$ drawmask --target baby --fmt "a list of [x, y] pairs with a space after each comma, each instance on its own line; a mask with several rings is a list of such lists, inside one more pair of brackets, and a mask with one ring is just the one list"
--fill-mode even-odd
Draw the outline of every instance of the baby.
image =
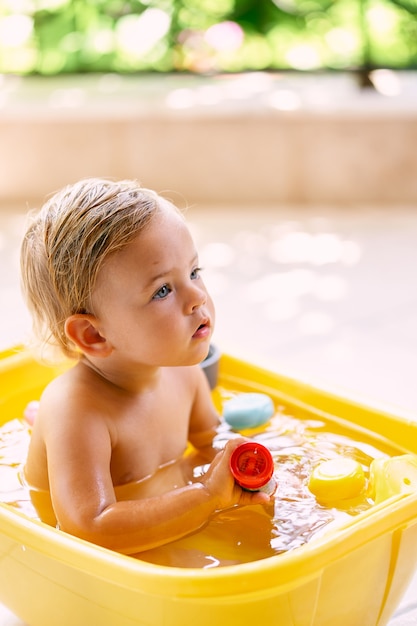
[[[211, 444], [220, 420], [211, 400], [209, 385], [199, 363], [207, 356], [214, 325], [214, 307], [203, 281], [194, 243], [181, 213], [172, 203], [133, 181], [114, 182], [103, 179], [85, 179], [56, 193], [36, 216], [24, 236], [21, 253], [23, 290], [37, 330], [45, 342], [57, 345], [65, 355], [76, 360], [74, 366], [53, 381], [43, 393], [33, 430], [24, 476], [34, 492], [49, 494], [55, 517], [60, 529], [98, 544], [130, 555], [171, 542], [202, 527], [215, 511], [237, 505], [269, 503], [267, 494], [246, 492], [236, 485], [229, 470], [229, 457], [242, 438], [232, 439], [217, 455]], [[211, 466], [204, 475], [193, 481], [190, 461], [184, 453], [189, 442]]]

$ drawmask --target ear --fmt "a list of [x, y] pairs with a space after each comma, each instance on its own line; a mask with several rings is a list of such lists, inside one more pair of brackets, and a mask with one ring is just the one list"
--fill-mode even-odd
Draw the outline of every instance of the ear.
[[101, 335], [97, 328], [98, 323], [97, 318], [92, 315], [86, 314], [75, 314], [66, 319], [65, 325], [65, 332], [68, 338], [86, 355], [98, 357], [105, 357], [110, 355], [113, 349], [111, 345], [106, 338]]

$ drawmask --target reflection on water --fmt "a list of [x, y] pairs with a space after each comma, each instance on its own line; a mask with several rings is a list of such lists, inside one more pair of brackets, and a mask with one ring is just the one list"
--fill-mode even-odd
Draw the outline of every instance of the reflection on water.
[[[276, 413], [266, 426], [243, 434], [259, 441], [270, 449], [275, 463], [275, 477], [279, 486], [269, 506], [234, 507], [214, 514], [203, 529], [167, 545], [138, 554], [138, 558], [159, 564], [181, 567], [197, 567], [210, 568], [259, 560], [295, 549], [372, 506], [372, 502], [364, 493], [354, 500], [335, 503], [331, 508], [319, 504], [308, 488], [308, 480], [312, 470], [320, 462], [342, 456], [358, 460], [368, 478], [370, 464], [374, 458], [385, 456], [393, 451], [386, 449], [377, 449], [371, 439], [354, 440], [351, 433], [337, 424], [287, 414], [283, 407], [276, 407]], [[31, 517], [37, 517], [28, 494], [18, 478], [26, 455], [30, 434], [28, 426], [21, 419], [13, 419], [0, 428], [0, 500], [17, 508]], [[224, 422], [219, 429], [213, 445], [221, 449], [229, 439], [238, 435]], [[216, 393], [220, 404], [231, 397], [233, 392], [218, 389]], [[196, 466], [194, 470], [194, 481], [206, 470], [206, 466]]]
[[23, 462], [25, 460], [30, 439], [30, 430], [26, 423], [19, 419], [14, 419], [0, 427], [0, 501], [11, 505], [31, 517], [37, 518], [37, 515], [31, 503], [30, 498], [20, 479], [20, 474]]

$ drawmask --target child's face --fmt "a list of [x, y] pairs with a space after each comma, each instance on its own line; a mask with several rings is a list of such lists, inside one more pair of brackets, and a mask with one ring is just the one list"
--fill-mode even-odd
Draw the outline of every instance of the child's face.
[[99, 322], [99, 331], [111, 344], [120, 357], [139, 364], [158, 366], [191, 365], [201, 362], [207, 355], [214, 324], [214, 307], [200, 274], [197, 254], [190, 233], [182, 218], [167, 201], [162, 201], [160, 212], [154, 216], [146, 229], [123, 250], [109, 257], [99, 272], [97, 284], [92, 298], [94, 310]]

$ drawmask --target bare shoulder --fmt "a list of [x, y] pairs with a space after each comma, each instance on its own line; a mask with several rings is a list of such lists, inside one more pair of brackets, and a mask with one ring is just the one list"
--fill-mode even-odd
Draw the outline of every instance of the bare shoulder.
[[101, 401], [99, 394], [95, 393], [74, 367], [51, 381], [42, 394], [38, 413], [36, 417], [32, 433], [30, 446], [25, 469], [26, 476], [30, 484], [43, 488], [48, 488], [49, 483], [47, 466], [54, 455], [62, 458], [64, 451], [73, 450], [79, 450], [83, 447], [93, 449], [99, 441], [105, 446], [113, 438], [109, 427], [110, 421], [103, 418], [103, 407], [99, 408]]
[[70, 408], [81, 404], [86, 394], [86, 390], [81, 380], [75, 375], [75, 369], [71, 369], [62, 374], [50, 382], [43, 392], [40, 401], [39, 418], [42, 422], [51, 420], [56, 421], [59, 416], [61, 419]]
[[70, 437], [72, 432], [74, 437], [79, 437], [95, 422], [98, 428], [101, 422], [103, 428], [109, 429], [110, 420], [106, 420], [106, 416], [109, 411], [109, 403], [106, 404], [106, 397], [102, 387], [96, 383], [93, 377], [76, 365], [52, 381], [43, 392], [40, 403], [39, 413], [35, 425], [34, 432], [35, 438], [40, 435], [43, 440], [61, 436]]
[[42, 404], [51, 406], [58, 405], [62, 408], [66, 406], [77, 406], [90, 403], [94, 404], [98, 406], [105, 403], [106, 389], [110, 387], [103, 377], [99, 376], [90, 368], [78, 363], [53, 380], [45, 389], [41, 399]]

